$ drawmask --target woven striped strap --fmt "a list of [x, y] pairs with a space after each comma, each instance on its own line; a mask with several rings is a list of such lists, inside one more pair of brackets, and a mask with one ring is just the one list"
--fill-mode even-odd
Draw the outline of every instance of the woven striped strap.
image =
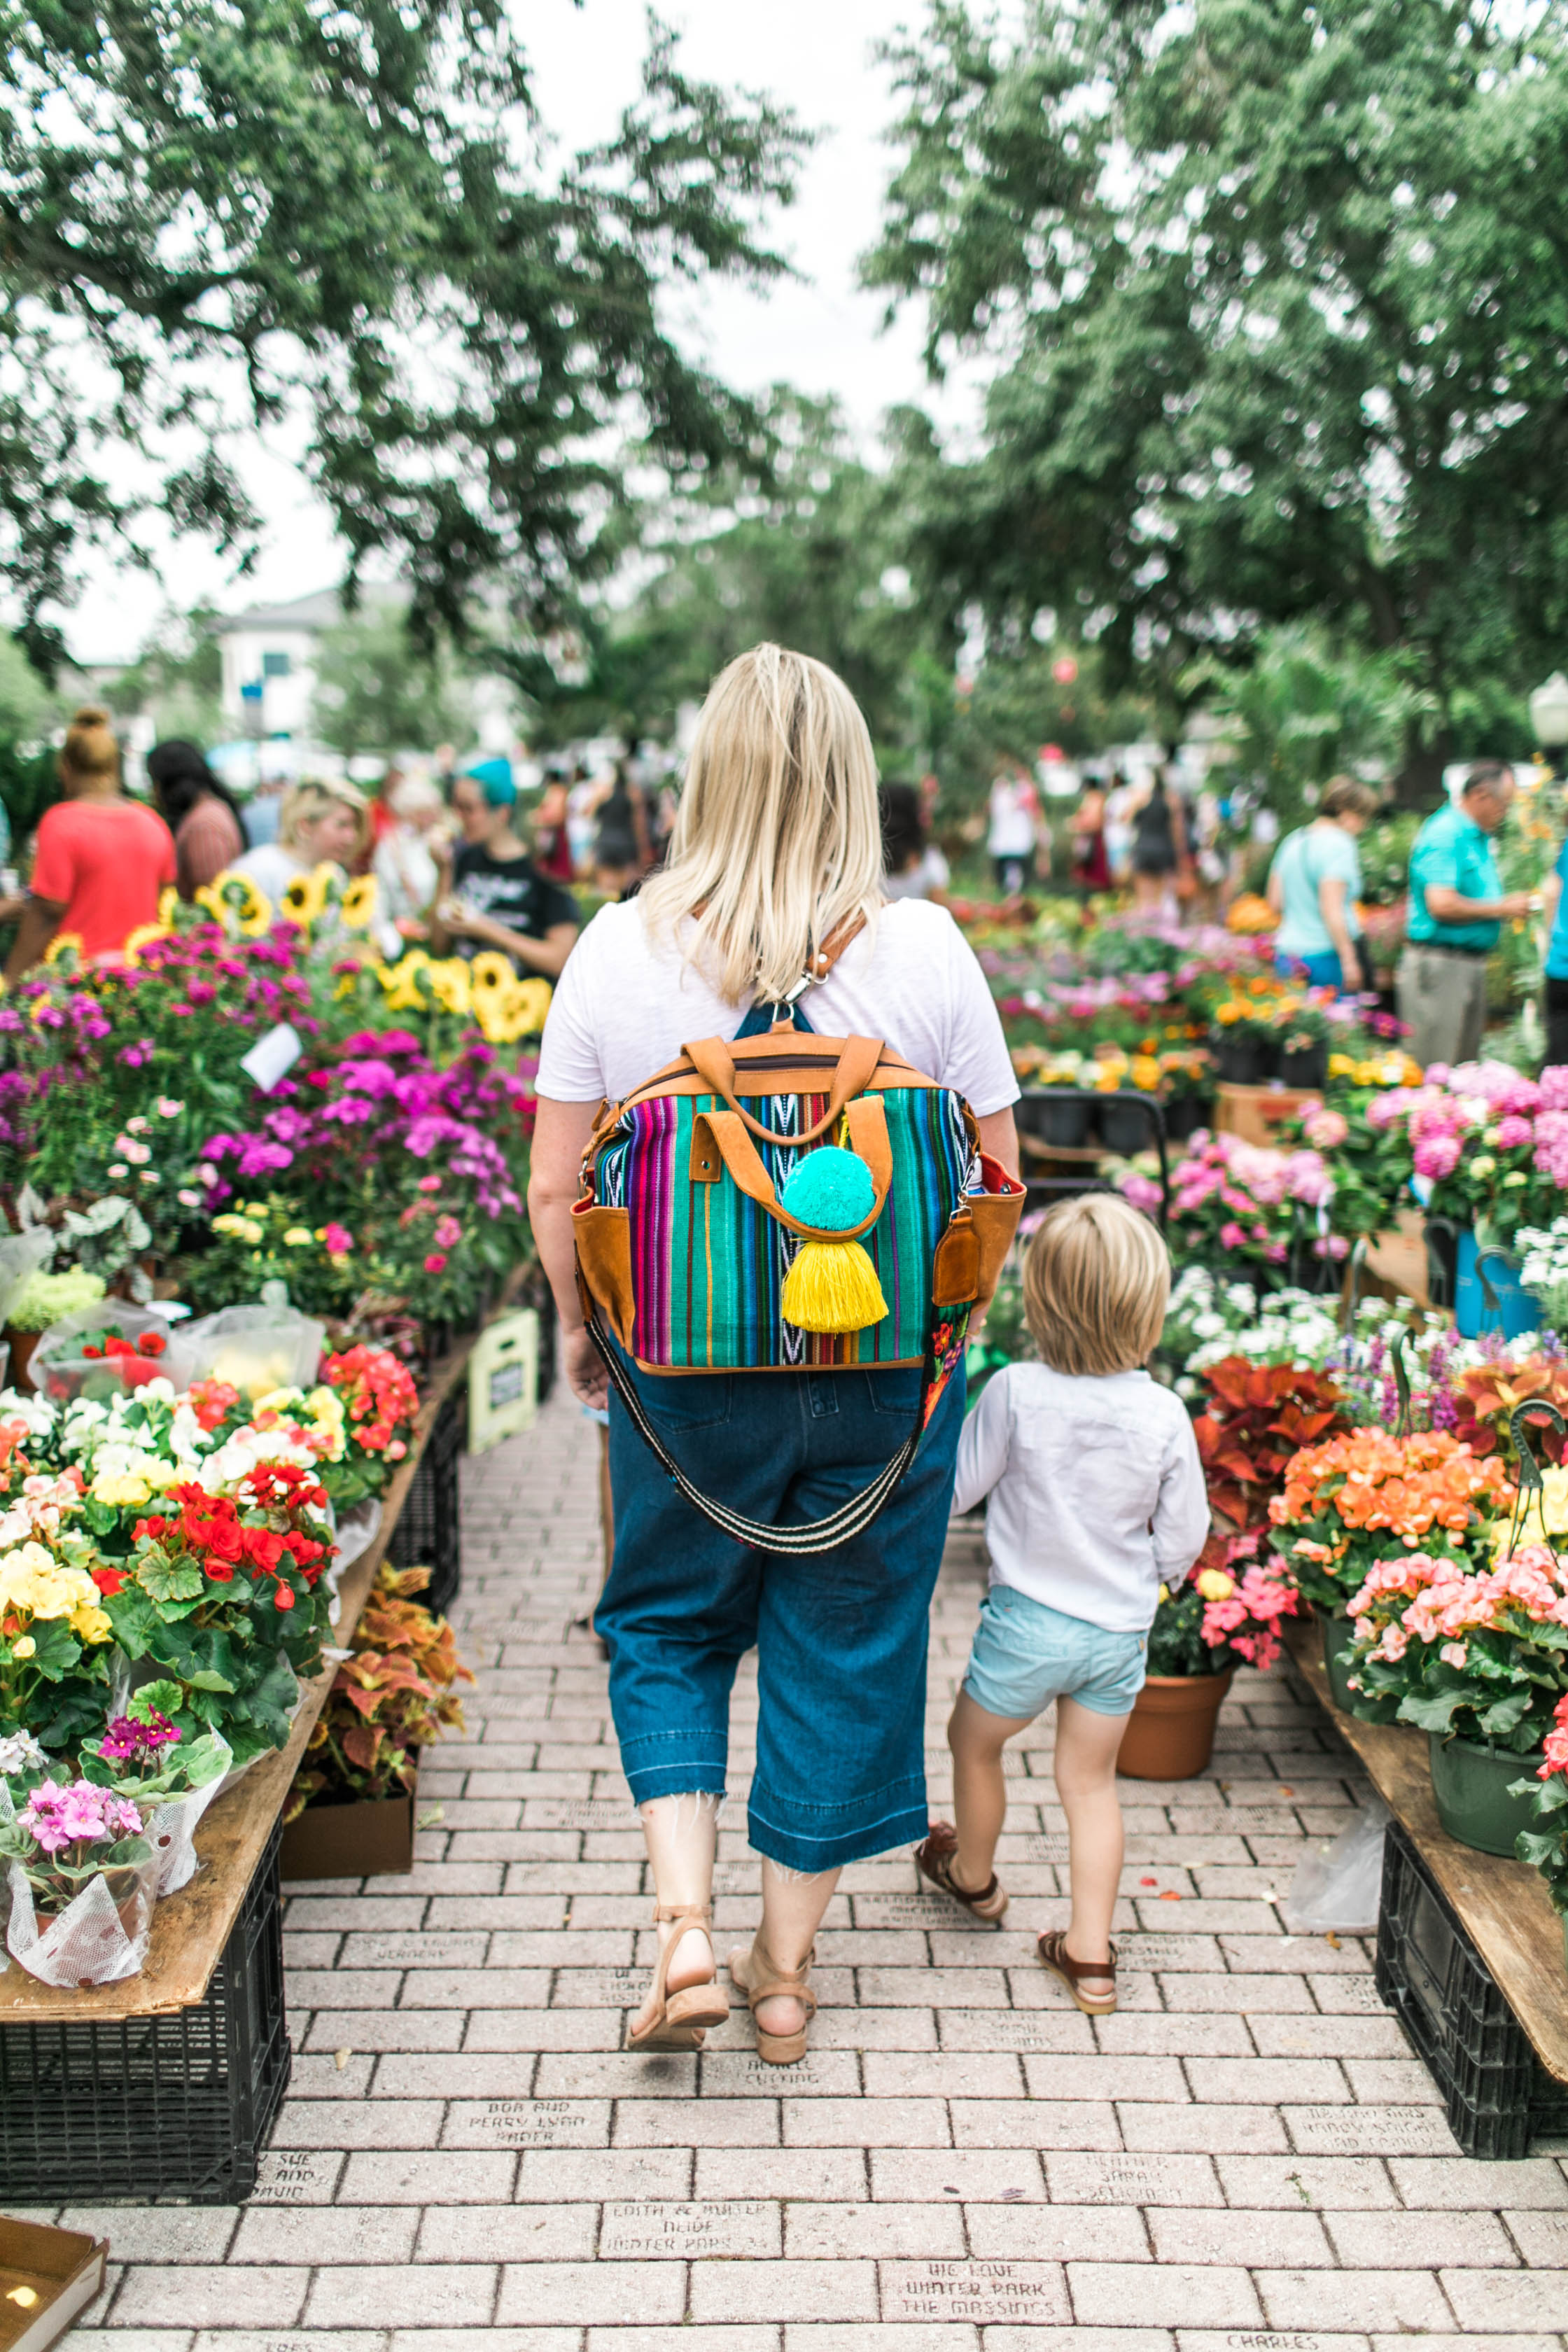
[[827, 1552], [862, 1534], [879, 1516], [914, 1461], [922, 1433], [930, 1380], [929, 1362], [913, 1427], [908, 1439], [870, 1484], [827, 1517], [807, 1523], [777, 1527], [751, 1519], [702, 1493], [680, 1468], [655, 1430], [620, 1354], [599, 1330], [596, 1314], [588, 1315], [586, 1328], [605, 1365], [611, 1381], [636, 1430], [685, 1500], [720, 1531], [752, 1549], [793, 1558]]

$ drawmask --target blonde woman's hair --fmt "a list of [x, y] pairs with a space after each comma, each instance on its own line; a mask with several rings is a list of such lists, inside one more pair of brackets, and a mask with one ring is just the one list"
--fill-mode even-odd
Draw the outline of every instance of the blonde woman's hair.
[[1166, 1244], [1151, 1220], [1115, 1193], [1089, 1193], [1060, 1202], [1047, 1213], [1027, 1247], [1023, 1280], [1026, 1318], [1044, 1361], [1068, 1375], [1107, 1375], [1135, 1369], [1152, 1353], [1163, 1327], [1172, 1275]]
[[278, 839], [282, 847], [299, 851], [300, 827], [315, 824], [334, 803], [349, 808], [355, 815], [358, 831], [353, 857], [362, 856], [370, 843], [370, 816], [365, 798], [351, 782], [300, 781], [289, 790], [280, 806]]
[[797, 984], [816, 950], [847, 917], [859, 910], [872, 920], [881, 901], [882, 855], [874, 755], [865, 720], [843, 680], [816, 659], [763, 643], [731, 663], [713, 683], [698, 722], [666, 869], [645, 885], [638, 900], [651, 932], [675, 935], [684, 918], [693, 918], [696, 930], [684, 948], [726, 1000], [782, 999]]
[[109, 777], [118, 780], [120, 770], [120, 749], [106, 709], [86, 705], [76, 711], [68, 727], [64, 742], [57, 759], [57, 770], [62, 782], [89, 783]]

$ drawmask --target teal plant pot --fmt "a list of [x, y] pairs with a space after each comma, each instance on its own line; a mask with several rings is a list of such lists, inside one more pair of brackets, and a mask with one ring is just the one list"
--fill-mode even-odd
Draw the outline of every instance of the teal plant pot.
[[1434, 1796], [1442, 1826], [1458, 1843], [1493, 1855], [1512, 1859], [1518, 1834], [1535, 1826], [1530, 1796], [1510, 1796], [1510, 1784], [1535, 1772], [1542, 1760], [1542, 1751], [1522, 1754], [1460, 1738], [1444, 1738], [1435, 1733], [1429, 1734], [1429, 1760]]

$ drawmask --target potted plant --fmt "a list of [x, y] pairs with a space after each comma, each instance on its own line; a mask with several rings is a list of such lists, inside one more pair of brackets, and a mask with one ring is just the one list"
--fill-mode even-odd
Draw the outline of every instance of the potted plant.
[[1321, 1373], [1289, 1363], [1258, 1365], [1238, 1354], [1228, 1356], [1200, 1374], [1208, 1397], [1194, 1425], [1212, 1507], [1239, 1531], [1253, 1528], [1263, 1519], [1291, 1461], [1302, 1449], [1343, 1426], [1342, 1399], [1336, 1381]]
[[1565, 1965], [1568, 1965], [1568, 1696], [1566, 1693], [1555, 1707], [1552, 1726], [1544, 1737], [1542, 1759], [1534, 1775], [1512, 1783], [1509, 1792], [1528, 1806], [1531, 1823], [1517, 1834], [1514, 1851], [1517, 1858], [1537, 1867], [1545, 1881], [1549, 1899], [1563, 1921]]
[[13, 1958], [29, 1973], [55, 1985], [116, 1981], [139, 1971], [146, 1948], [156, 1889], [157, 1864], [137, 1806], [90, 1781], [64, 1782], [46, 1778], [31, 1790], [19, 1811], [5, 1790], [0, 1802], [0, 1859], [8, 1864], [11, 1896], [6, 1944]]
[[1513, 1855], [1517, 1835], [1529, 1827], [1529, 1803], [1516, 1792], [1521, 1771], [1543, 1761], [1545, 1742], [1568, 1685], [1568, 1576], [1547, 1544], [1529, 1544], [1483, 1568], [1416, 1550], [1375, 1564], [1349, 1605], [1357, 1628], [1352, 1674], [1370, 1696], [1395, 1701], [1395, 1719], [1427, 1730], [1434, 1796], [1444, 1828], [1459, 1842], [1491, 1854]]
[[1326, 1081], [1330, 1042], [1336, 1030], [1323, 1002], [1311, 993], [1295, 1001], [1281, 1003], [1275, 1021], [1279, 1057], [1278, 1073], [1284, 1086], [1301, 1088], [1321, 1088]]
[[1292, 1458], [1285, 1472], [1283, 1490], [1268, 1506], [1287, 1575], [1310, 1604], [1321, 1625], [1324, 1664], [1336, 1706], [1358, 1713], [1366, 1706], [1348, 1685], [1349, 1653], [1354, 1635], [1349, 1604], [1378, 1561], [1399, 1548], [1441, 1555], [1466, 1566], [1491, 1540], [1497, 1519], [1511, 1507], [1515, 1493], [1498, 1457], [1479, 1458], [1450, 1433], [1435, 1430], [1397, 1436], [1383, 1429], [1362, 1427], [1309, 1446]]
[[9, 1376], [16, 1386], [31, 1387], [30, 1365], [40, 1334], [63, 1318], [92, 1307], [105, 1297], [105, 1285], [101, 1276], [73, 1267], [57, 1273], [38, 1272], [32, 1275], [11, 1302], [5, 1336], [9, 1348]]
[[412, 1869], [418, 1751], [448, 1729], [464, 1729], [462, 1706], [452, 1686], [475, 1678], [458, 1657], [451, 1626], [411, 1597], [429, 1584], [430, 1571], [422, 1566], [397, 1570], [384, 1561], [324, 1707], [307, 1742], [305, 1763], [294, 1780], [286, 1810], [281, 1870], [285, 1879], [363, 1875]]
[[1163, 1585], [1148, 1642], [1148, 1675], [1132, 1710], [1119, 1755], [1117, 1771], [1129, 1778], [1165, 1780], [1190, 1779], [1205, 1769], [1212, 1753], [1217, 1715], [1238, 1662], [1267, 1669], [1279, 1655], [1279, 1621], [1298, 1609], [1297, 1593], [1277, 1575], [1278, 1561], [1258, 1561], [1260, 1530], [1239, 1538], [1212, 1537], [1191, 1578], [1173, 1591]]

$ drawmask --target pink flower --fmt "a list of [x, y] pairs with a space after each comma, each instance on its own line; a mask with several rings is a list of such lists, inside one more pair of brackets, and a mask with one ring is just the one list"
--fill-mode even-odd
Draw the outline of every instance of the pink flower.
[[1461, 1157], [1459, 1141], [1452, 1136], [1441, 1135], [1420, 1140], [1416, 1145], [1414, 1156], [1415, 1172], [1435, 1181], [1441, 1181], [1453, 1173]]
[[438, 1176], [431, 1174], [418, 1180], [416, 1189], [422, 1192], [438, 1192], [441, 1188], [442, 1179]]
[[1496, 1140], [1499, 1147], [1504, 1149], [1516, 1149], [1531, 1143], [1533, 1139], [1533, 1129], [1530, 1118], [1511, 1112], [1499, 1121]]
[[1468, 1645], [1460, 1642], [1451, 1641], [1444, 1643], [1439, 1650], [1439, 1657], [1457, 1670], [1463, 1671], [1468, 1662]]
[[1334, 1149], [1345, 1142], [1349, 1133], [1349, 1122], [1342, 1113], [1320, 1107], [1309, 1114], [1303, 1124], [1308, 1141], [1318, 1150], [1327, 1150]]
[[1219, 1236], [1222, 1246], [1228, 1250], [1235, 1250], [1242, 1247], [1245, 1244], [1247, 1237], [1242, 1226], [1233, 1219], [1221, 1227]]
[[353, 1252], [354, 1245], [353, 1236], [349, 1230], [340, 1223], [334, 1222], [328, 1223], [323, 1232], [324, 1244], [331, 1255], [337, 1256], [347, 1255]]
[[445, 1214], [438, 1219], [434, 1231], [434, 1238], [437, 1247], [443, 1250], [449, 1250], [458, 1243], [462, 1236], [462, 1227], [459, 1220], [449, 1214]]
[[447, 1255], [443, 1252], [436, 1251], [426, 1255], [424, 1260], [424, 1269], [427, 1274], [436, 1275], [443, 1271], [447, 1262]]

